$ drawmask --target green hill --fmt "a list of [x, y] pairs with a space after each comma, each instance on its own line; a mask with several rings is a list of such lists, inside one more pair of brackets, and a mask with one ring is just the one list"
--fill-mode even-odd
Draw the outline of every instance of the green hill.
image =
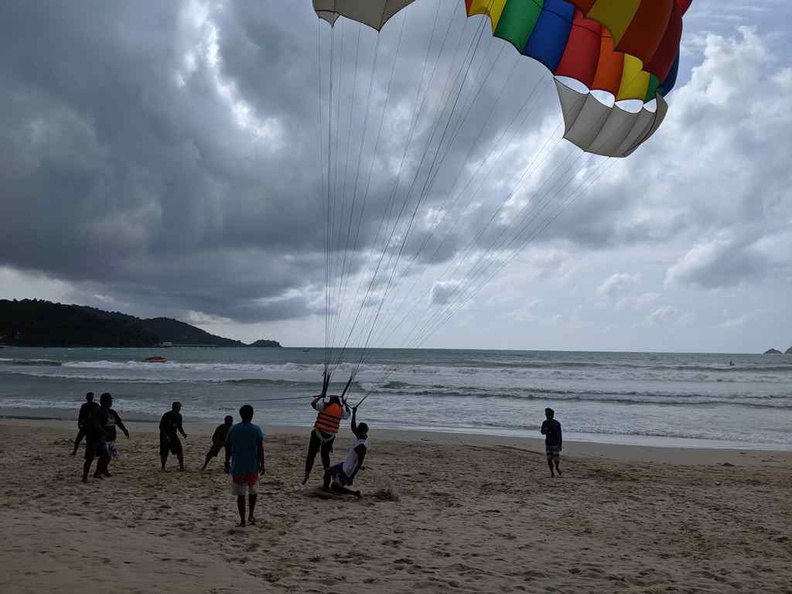
[[[52, 347], [75, 346], [108, 347], [150, 347], [162, 344], [237, 347], [247, 346], [240, 341], [217, 336], [178, 320], [163, 317], [143, 319], [118, 312], [109, 312], [86, 306], [67, 305], [40, 300], [0, 300], [0, 344], [20, 346], [43, 346]], [[257, 341], [252, 346], [281, 346], [275, 341]]]

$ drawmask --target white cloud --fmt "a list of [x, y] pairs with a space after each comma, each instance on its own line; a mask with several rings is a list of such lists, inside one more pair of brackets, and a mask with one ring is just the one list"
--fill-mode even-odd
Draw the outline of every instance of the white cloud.
[[601, 296], [611, 298], [616, 297], [632, 289], [640, 280], [640, 274], [622, 273], [613, 274], [597, 288], [597, 294]]

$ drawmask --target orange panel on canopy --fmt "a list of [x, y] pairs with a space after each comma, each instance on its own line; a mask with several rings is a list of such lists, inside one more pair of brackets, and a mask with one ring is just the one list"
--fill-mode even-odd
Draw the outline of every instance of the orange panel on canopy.
[[591, 86], [591, 90], [601, 90], [609, 92], [615, 96], [617, 95], [621, 84], [624, 60], [624, 54], [614, 51], [613, 46], [613, 39], [604, 29], [601, 41], [597, 71]]

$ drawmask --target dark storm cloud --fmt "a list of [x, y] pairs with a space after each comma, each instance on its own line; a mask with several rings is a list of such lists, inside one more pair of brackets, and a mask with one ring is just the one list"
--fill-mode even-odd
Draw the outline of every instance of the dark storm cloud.
[[[304, 317], [322, 308], [325, 277], [374, 269], [387, 245], [385, 267], [371, 285], [376, 291], [389, 284], [389, 264], [400, 261], [395, 280], [428, 266], [521, 244], [513, 226], [520, 203], [538, 204], [543, 182], [564, 162], [567, 145], [547, 149], [557, 121], [557, 104], [546, 71], [497, 39], [480, 19], [465, 19], [460, 2], [441, 2], [437, 28], [433, 28], [436, 2], [417, 2], [377, 35], [373, 30], [341, 21], [335, 33], [335, 103], [327, 105], [330, 35], [326, 22], [318, 25], [309, 3], [263, 0], [108, 3], [15, 0], [0, 8], [0, 264], [20, 269], [40, 271], [124, 302], [169, 312], [197, 311], [245, 322]], [[594, 190], [560, 218], [537, 241], [566, 241], [588, 249], [675, 238], [692, 222], [698, 227], [723, 214], [711, 200], [696, 208], [665, 208], [657, 179], [679, 182], [661, 157], [666, 148], [660, 139], [638, 162], [644, 165], [629, 183], [612, 182]], [[758, 220], [779, 201], [785, 184], [780, 182], [761, 208], [742, 194], [741, 203]], [[331, 151], [332, 213], [324, 209], [322, 191], [328, 172], [319, 162], [319, 152]], [[536, 154], [546, 155], [522, 190], [513, 192], [522, 172]], [[331, 270], [325, 271], [325, 221], [333, 229]], [[707, 112], [691, 99], [679, 121]], [[336, 135], [327, 142], [327, 114], [332, 114]], [[649, 203], [633, 199], [641, 188], [649, 188]], [[764, 174], [778, 173], [778, 160], [768, 160]], [[318, 69], [317, 44], [321, 38], [322, 74]], [[319, 128], [319, 96], [323, 99], [323, 128]], [[371, 101], [366, 100], [376, 55]], [[745, 187], [755, 187], [758, 177], [745, 181]], [[706, 177], [692, 180], [706, 189]], [[476, 57], [467, 70], [465, 55]], [[726, 59], [720, 68], [735, 70]]]

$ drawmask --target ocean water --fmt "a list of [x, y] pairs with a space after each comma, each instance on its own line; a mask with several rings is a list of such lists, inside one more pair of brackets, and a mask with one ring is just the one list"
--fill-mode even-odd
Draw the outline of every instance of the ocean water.
[[[554, 408], [568, 439], [682, 446], [792, 448], [792, 355], [753, 355], [446, 350], [401, 350], [375, 349], [369, 352], [350, 390], [350, 403], [369, 395], [358, 414], [371, 426], [536, 437], [547, 406]], [[310, 398], [320, 390], [325, 353], [323, 349], [190, 348], [144, 349], [58, 348], [0, 348], [0, 409], [51, 415], [73, 419], [86, 391], [111, 392], [121, 417], [137, 418], [162, 415], [173, 399], [183, 401], [185, 421], [219, 421], [244, 403], [252, 403], [261, 424], [310, 426], [315, 414], [310, 407]], [[340, 391], [354, 365], [343, 362], [335, 371], [332, 391]], [[142, 362], [154, 354], [168, 358], [164, 364]], [[360, 351], [347, 351], [346, 360], [359, 361]]]

